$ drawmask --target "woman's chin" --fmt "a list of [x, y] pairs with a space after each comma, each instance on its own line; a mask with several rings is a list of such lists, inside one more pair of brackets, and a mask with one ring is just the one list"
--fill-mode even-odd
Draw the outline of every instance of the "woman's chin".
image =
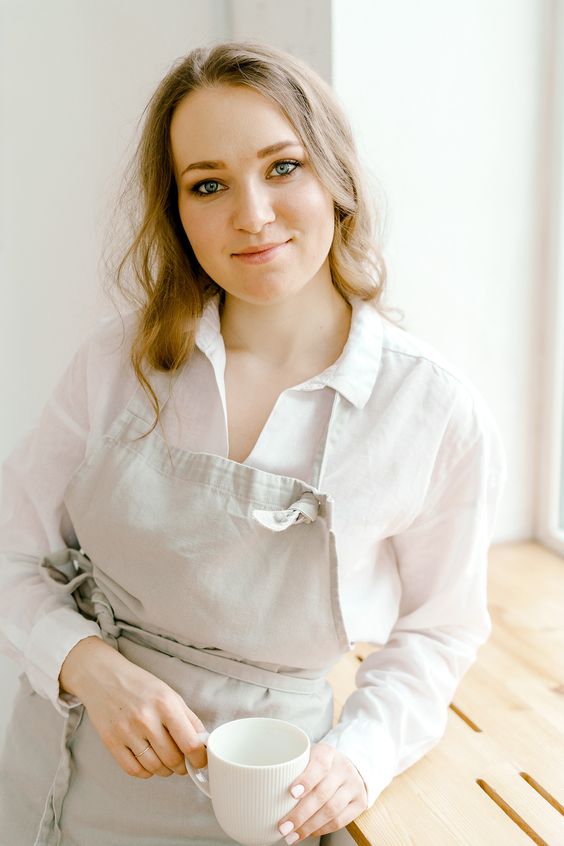
[[290, 287], [287, 283], [275, 282], [270, 283], [264, 282], [256, 285], [246, 285], [244, 290], [240, 291], [226, 291], [226, 296], [252, 305], [262, 306], [267, 305], [275, 305], [283, 302], [295, 296], [299, 293], [300, 289], [294, 286]]

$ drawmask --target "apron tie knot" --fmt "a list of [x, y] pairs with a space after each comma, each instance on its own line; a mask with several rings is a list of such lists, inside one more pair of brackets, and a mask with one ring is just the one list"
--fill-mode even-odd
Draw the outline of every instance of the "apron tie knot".
[[319, 507], [319, 501], [311, 491], [305, 491], [301, 495], [295, 502], [286, 509], [282, 510], [266, 510], [254, 509], [252, 512], [253, 519], [271, 531], [276, 532], [286, 531], [290, 526], [301, 523], [310, 523], [315, 521], [318, 515]]
[[40, 572], [44, 580], [57, 592], [73, 596], [79, 610], [85, 617], [98, 623], [104, 640], [117, 649], [117, 639], [121, 633], [121, 627], [116, 624], [112, 607], [104, 594], [97, 585], [93, 576], [93, 566], [91, 560], [83, 551], [70, 548], [64, 548], [44, 557], [40, 564]]

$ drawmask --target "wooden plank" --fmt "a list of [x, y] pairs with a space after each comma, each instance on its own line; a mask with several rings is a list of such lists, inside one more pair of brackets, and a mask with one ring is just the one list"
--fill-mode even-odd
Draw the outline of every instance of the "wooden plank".
[[[426, 794], [427, 803], [431, 806], [436, 802], [436, 795], [443, 790], [449, 795], [451, 807], [458, 797], [452, 795], [452, 779], [459, 781], [464, 801], [469, 803], [477, 787], [482, 790], [491, 804], [485, 815], [487, 830], [476, 836], [475, 842], [495, 842], [493, 835], [493, 814], [498, 818], [503, 815], [508, 823], [516, 828], [522, 825], [521, 831], [536, 835], [536, 842], [546, 841], [550, 844], [564, 843], [564, 817], [520, 776], [519, 768], [506, 760], [505, 750], [494, 739], [483, 733], [472, 732], [453, 716], [449, 723], [449, 729], [443, 740], [422, 762], [418, 773], [412, 772], [411, 777], [417, 777], [422, 791]], [[458, 836], [462, 835], [465, 819], [459, 806], [456, 817]], [[513, 830], [505, 842], [513, 843], [518, 834]], [[491, 797], [492, 791], [502, 799], [499, 806]], [[508, 806], [509, 814], [500, 808], [502, 804]], [[491, 788], [490, 793], [484, 791], [486, 787]]]
[[564, 649], [564, 562], [556, 555], [532, 544], [494, 548], [490, 556], [490, 607], [492, 611], [493, 629], [490, 641], [479, 651], [478, 660], [463, 680], [455, 696], [455, 704], [505, 749], [509, 760], [513, 760], [554, 795], [564, 798]]
[[[495, 739], [498, 746], [503, 749], [507, 757], [545, 786], [547, 790], [564, 799], [564, 714], [559, 706], [539, 708], [540, 692], [534, 697], [527, 696], [526, 682], [514, 682], [504, 663], [500, 659], [500, 667], [494, 674], [483, 664], [477, 663], [467, 675], [455, 695], [454, 704], [464, 715], [468, 717], [485, 733]], [[546, 696], [561, 699], [557, 694], [548, 692]]]
[[482, 648], [479, 660], [488, 662], [489, 654], [488, 646], [492, 646], [506, 653], [508, 658], [513, 658], [517, 666], [521, 667], [523, 671], [545, 679], [549, 683], [557, 685], [564, 683], [564, 628], [559, 629], [555, 627], [544, 631], [539, 631], [523, 624], [518, 625], [507, 618], [502, 622], [494, 620], [494, 626], [489, 643]]
[[512, 811], [528, 824], [534, 833], [542, 840], [549, 844], [564, 844], [564, 816], [524, 780], [519, 774], [517, 769], [507, 762], [501, 762], [484, 775], [484, 779], [507, 804]]
[[401, 846], [412, 843], [418, 846], [497, 846], [508, 843], [514, 846], [531, 846], [531, 839], [508, 817], [504, 814], [478, 785], [475, 780], [486, 775], [491, 776], [492, 767], [497, 761], [497, 750], [491, 748], [488, 738], [473, 732], [455, 715], [451, 713], [444, 739], [431, 752], [395, 779], [382, 794], [374, 806], [356, 820], [357, 825], [368, 843], [380, 846]]
[[347, 828], [354, 840], [364, 846], [373, 843], [382, 846], [434, 846], [453, 842], [454, 831], [438, 817], [431, 813], [425, 798], [409, 783], [403, 783], [399, 790], [394, 783], [382, 795], [381, 799]]

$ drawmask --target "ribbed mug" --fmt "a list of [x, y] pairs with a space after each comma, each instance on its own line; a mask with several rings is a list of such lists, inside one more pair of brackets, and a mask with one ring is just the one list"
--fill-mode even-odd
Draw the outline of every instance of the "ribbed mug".
[[208, 767], [197, 770], [186, 760], [187, 769], [195, 783], [211, 800], [217, 821], [226, 834], [245, 846], [269, 846], [281, 839], [277, 824], [298, 802], [289, 792], [290, 784], [306, 769], [310, 754], [310, 742], [306, 733], [291, 723], [279, 719], [252, 717], [238, 719], [222, 724], [209, 734], [201, 736], [207, 747]]

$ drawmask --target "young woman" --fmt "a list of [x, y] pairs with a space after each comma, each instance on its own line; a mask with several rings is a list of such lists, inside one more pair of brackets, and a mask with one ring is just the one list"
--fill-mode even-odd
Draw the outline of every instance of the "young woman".
[[[505, 473], [504, 455], [496, 425], [478, 392], [430, 347], [395, 325], [382, 304], [385, 274], [349, 127], [327, 84], [292, 56], [257, 44], [225, 43], [193, 51], [173, 67], [150, 101], [137, 156], [141, 219], [116, 281], [136, 307], [123, 319], [103, 320], [78, 349], [37, 423], [4, 464], [0, 614], [3, 649], [21, 663], [23, 674], [2, 759], [0, 842], [128, 846], [141, 843], [165, 845], [227, 843], [208, 801], [185, 776], [184, 755], [197, 767], [206, 763], [200, 733], [231, 719], [255, 714], [283, 718], [305, 728], [313, 743], [310, 764], [292, 786], [299, 801], [279, 829], [288, 842], [318, 843], [320, 836], [345, 826], [374, 801], [389, 782], [441, 739], [452, 694], [491, 629], [486, 603], [487, 552]], [[324, 675], [357, 640], [381, 646], [358, 669], [358, 686], [332, 729], [332, 695]]]

